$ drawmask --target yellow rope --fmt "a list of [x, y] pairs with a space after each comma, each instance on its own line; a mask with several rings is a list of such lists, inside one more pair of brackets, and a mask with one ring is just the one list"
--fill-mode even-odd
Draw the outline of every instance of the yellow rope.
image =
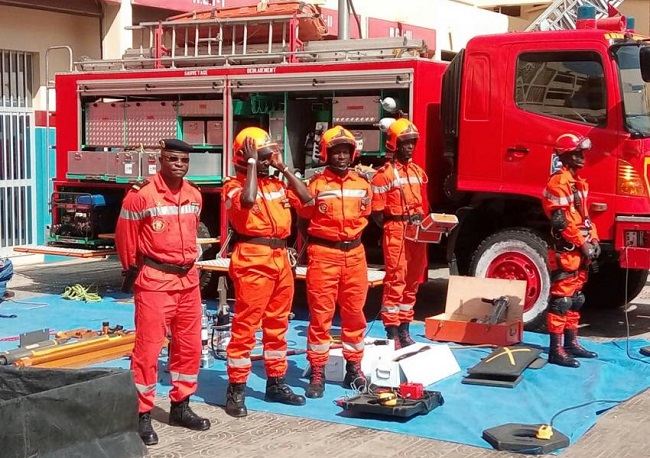
[[75, 300], [89, 302], [97, 302], [102, 300], [102, 297], [95, 292], [90, 291], [92, 285], [87, 287], [85, 287], [80, 284], [75, 284], [75, 285], [66, 287], [65, 291], [62, 295], [62, 298], [70, 300]]

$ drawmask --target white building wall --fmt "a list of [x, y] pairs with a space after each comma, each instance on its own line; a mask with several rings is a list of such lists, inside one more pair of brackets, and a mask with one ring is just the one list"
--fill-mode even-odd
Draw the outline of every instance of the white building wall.
[[[357, 14], [366, 17], [370, 17], [409, 24], [437, 30], [437, 51], [460, 51], [473, 36], [507, 32], [509, 28], [509, 21], [506, 15], [489, 11], [466, 4], [448, 0], [354, 0], [354, 4]], [[315, 0], [314, 3], [326, 8], [337, 9], [339, 0]]]
[[[58, 45], [67, 45], [72, 47], [74, 60], [79, 60], [83, 55], [96, 59], [100, 57], [100, 46], [99, 19], [90, 17], [56, 13], [32, 9], [4, 6], [0, 6], [0, 49], [31, 52], [36, 54], [34, 73], [38, 76], [38, 80], [33, 82], [36, 95], [34, 101], [34, 110], [45, 110], [45, 91], [46, 79], [45, 52], [48, 47]], [[50, 53], [49, 73], [51, 79], [56, 71], [67, 71], [69, 59], [64, 51], [57, 50]], [[51, 90], [50, 109], [54, 107], [54, 94]]]

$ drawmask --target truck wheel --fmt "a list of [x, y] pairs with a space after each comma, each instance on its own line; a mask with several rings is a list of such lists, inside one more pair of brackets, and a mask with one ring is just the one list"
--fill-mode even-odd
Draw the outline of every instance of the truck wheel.
[[523, 320], [526, 330], [536, 330], [543, 323], [547, 306], [547, 301], [550, 290], [550, 276], [547, 265], [547, 245], [539, 236], [527, 229], [508, 229], [491, 235], [481, 242], [472, 257], [470, 269], [471, 274], [477, 277], [525, 280], [527, 284], [527, 288], [524, 306]]
[[[625, 287], [626, 281], [626, 269], [615, 263], [608, 263], [599, 266], [598, 273], [590, 272], [588, 281], [584, 291], [586, 298], [585, 307], [591, 307], [609, 309], [613, 309], [625, 305], [626, 297]], [[627, 301], [630, 302], [638, 295], [646, 284], [648, 276], [648, 271], [644, 270], [630, 269], [627, 273]]]
[[[218, 277], [214, 272], [201, 269], [199, 272], [200, 287], [202, 296], [205, 299], [214, 299], [216, 296]], [[202, 244], [197, 246], [199, 255], [197, 260], [206, 260], [215, 259], [217, 251], [213, 244]], [[202, 238], [207, 238], [212, 237], [206, 224], [200, 221], [197, 231], [197, 237]]]

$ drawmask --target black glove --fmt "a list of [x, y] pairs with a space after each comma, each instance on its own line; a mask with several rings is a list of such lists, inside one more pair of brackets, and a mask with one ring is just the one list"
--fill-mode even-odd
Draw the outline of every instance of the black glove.
[[131, 293], [133, 285], [138, 275], [138, 268], [135, 266], [130, 266], [127, 270], [122, 271], [123, 280], [122, 282], [121, 291], [125, 293]]
[[594, 245], [593, 244], [589, 242], [585, 242], [580, 248], [583, 255], [589, 260], [594, 259], [595, 251]]
[[600, 255], [602, 251], [602, 250], [598, 242], [599, 241], [592, 241], [591, 243], [594, 248], [594, 258], [592, 259], [597, 259]]

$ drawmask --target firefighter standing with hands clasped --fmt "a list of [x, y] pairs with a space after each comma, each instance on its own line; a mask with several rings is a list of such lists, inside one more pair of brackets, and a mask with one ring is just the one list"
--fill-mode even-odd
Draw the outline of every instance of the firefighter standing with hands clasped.
[[557, 137], [555, 151], [562, 163], [562, 168], [550, 177], [543, 195], [543, 207], [550, 220], [554, 246], [549, 253], [549, 267], [551, 271], [551, 287], [547, 318], [547, 324], [550, 337], [549, 363], [570, 367], [579, 367], [579, 363], [575, 358], [596, 358], [597, 354], [587, 350], [578, 343], [577, 332], [580, 316], [580, 310], [586, 300], [582, 289], [587, 280], [589, 264], [599, 256], [601, 251], [595, 226], [589, 218], [587, 201], [588, 193], [588, 184], [578, 173], [585, 163], [584, 152], [592, 147], [590, 138], [570, 133]]
[[373, 194], [372, 205], [373, 219], [384, 229], [383, 244], [385, 272], [381, 314], [388, 338], [394, 340], [396, 349], [408, 346], [414, 343], [410, 336], [409, 325], [413, 320], [416, 295], [421, 277], [426, 270], [426, 247], [405, 238], [407, 224], [418, 224], [422, 219], [425, 208], [425, 185], [428, 180], [426, 174], [422, 168], [412, 162], [412, 157], [419, 135], [417, 127], [406, 118], [400, 118], [390, 125], [386, 133], [386, 146], [388, 162], [376, 172], [371, 181]]
[[117, 224], [115, 238], [119, 257], [127, 277], [135, 277], [134, 292], [136, 338], [131, 360], [139, 403], [139, 434], [146, 446], [158, 443], [158, 437], [152, 427], [150, 413], [154, 406], [159, 353], [169, 330], [171, 334], [169, 369], [172, 387], [169, 394], [171, 405], [169, 420], [170, 425], [202, 431], [210, 428], [210, 421], [195, 414], [189, 406], [189, 397], [196, 392], [201, 352], [201, 299], [197, 269], [194, 264], [197, 258], [197, 231], [202, 203], [202, 196], [198, 189], [184, 178], [188, 170], [191, 146], [179, 140], [161, 140], [160, 171], [150, 180], [134, 186], [125, 197]]
[[299, 211], [299, 216], [308, 219], [308, 262], [306, 280], [308, 303], [311, 317], [308, 331], [307, 358], [311, 366], [311, 378], [305, 394], [310, 398], [321, 398], [324, 391], [324, 368], [327, 362], [331, 338], [330, 331], [337, 302], [340, 306], [343, 355], [347, 362], [344, 386], [365, 390], [367, 381], [361, 369], [364, 345], [363, 335], [366, 328], [366, 322], [363, 310], [368, 290], [367, 265], [364, 248], [361, 242], [361, 233], [368, 223], [367, 218], [371, 212], [371, 199], [372, 195], [370, 183], [348, 167], [359, 155], [354, 135], [344, 127], [336, 126], [322, 134], [320, 145], [320, 158], [327, 166], [323, 172], [311, 180], [307, 188], [315, 200], [315, 205], [303, 206]]
[[[286, 353], [287, 349], [286, 335], [294, 291], [294, 280], [286, 246], [291, 230], [291, 207], [312, 204], [313, 200], [305, 186], [287, 167], [282, 161], [280, 148], [271, 139], [266, 131], [254, 126], [241, 131], [235, 138], [233, 149], [233, 159], [236, 175], [225, 183], [223, 192], [228, 218], [235, 233], [235, 246], [232, 253], [229, 271], [235, 287], [235, 313], [231, 330], [231, 339], [227, 348], [227, 370], [229, 379], [225, 411], [236, 418], [246, 416], [245, 397], [246, 383], [251, 370], [250, 354], [255, 345], [255, 334], [261, 325], [263, 333], [264, 357], [267, 380], [265, 400], [293, 405], [304, 405], [305, 398], [294, 393], [285, 382], [287, 367]], [[269, 176], [269, 166], [273, 166], [285, 176], [289, 187], [280, 179]]]

